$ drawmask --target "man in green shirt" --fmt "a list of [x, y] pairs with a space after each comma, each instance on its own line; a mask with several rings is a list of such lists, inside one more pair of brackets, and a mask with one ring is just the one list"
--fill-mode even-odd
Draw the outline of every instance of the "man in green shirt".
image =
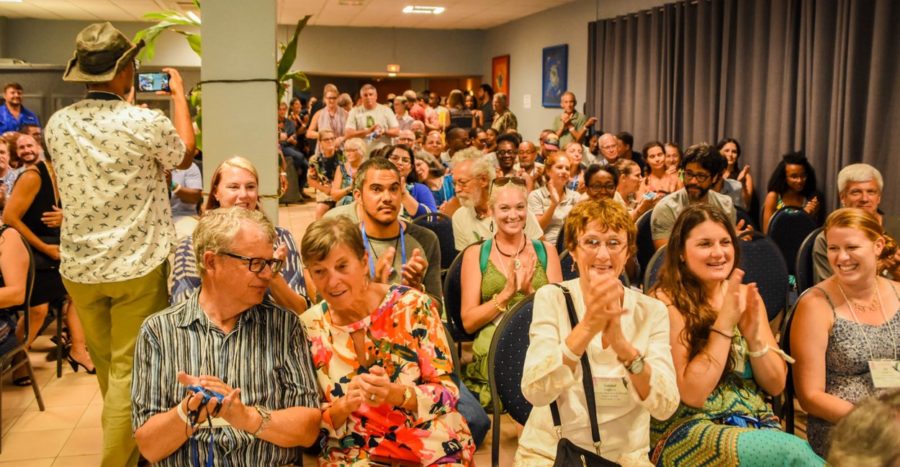
[[574, 93], [567, 91], [561, 97], [561, 106], [563, 110], [562, 114], [555, 117], [553, 124], [554, 131], [559, 138], [560, 147], [564, 147], [572, 141], [582, 142], [587, 129], [597, 122], [597, 117], [592, 117], [588, 118], [584, 115], [576, 111], [575, 106], [577, 103]]

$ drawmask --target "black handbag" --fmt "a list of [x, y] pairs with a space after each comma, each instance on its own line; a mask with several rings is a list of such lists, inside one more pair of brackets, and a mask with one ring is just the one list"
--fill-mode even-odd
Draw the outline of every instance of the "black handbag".
[[[60, 264], [60, 260], [55, 260], [34, 248], [32, 249], [35, 268], [36, 271], [58, 270]], [[59, 236], [39, 236], [41, 241], [49, 245], [59, 245], [60, 241]]]
[[[562, 424], [557, 401], [552, 402], [550, 406], [553, 423], [559, 438], [554, 465], [555, 467], [572, 466], [597, 467], [608, 467], [620, 465], [602, 457], [600, 453], [600, 446], [601, 442], [596, 412], [595, 398], [592, 375], [586, 351], [581, 357], [582, 373], [582, 379], [591, 427], [592, 436], [596, 452], [589, 451], [562, 437]], [[578, 321], [574, 308], [574, 304], [568, 289], [561, 285], [553, 284], [561, 288], [565, 297], [569, 317], [573, 330]]]

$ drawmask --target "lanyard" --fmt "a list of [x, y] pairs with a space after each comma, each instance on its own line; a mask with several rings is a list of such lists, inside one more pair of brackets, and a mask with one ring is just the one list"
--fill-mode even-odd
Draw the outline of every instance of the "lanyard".
[[[376, 279], [375, 270], [375, 259], [376, 255], [367, 235], [365, 229], [364, 223], [361, 221], [360, 226], [365, 248], [368, 253], [370, 253], [368, 257], [368, 262], [371, 276], [374, 281]], [[406, 265], [406, 253], [403, 222], [400, 222], [400, 228], [398, 242], [400, 244], [401, 254], [401, 267]]]

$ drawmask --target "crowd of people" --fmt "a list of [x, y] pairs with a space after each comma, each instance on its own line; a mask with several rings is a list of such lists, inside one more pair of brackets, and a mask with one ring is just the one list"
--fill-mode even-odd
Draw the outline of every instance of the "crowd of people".
[[[81, 30], [63, 80], [87, 85], [87, 98], [54, 113], [45, 125], [21, 104], [22, 85], [7, 83], [0, 115], [0, 199], [4, 212], [0, 238], [0, 349], [34, 340], [52, 303], [66, 303], [70, 363], [96, 373], [103, 398], [103, 466], [136, 466], [141, 458], [157, 465], [288, 465], [300, 462], [303, 451], [318, 456], [320, 465], [470, 465], [492, 422], [484, 409], [491, 406], [489, 355], [496, 328], [522, 300], [535, 300], [520, 390], [534, 408], [519, 434], [516, 465], [553, 465], [561, 438], [620, 465], [822, 465], [869, 457], [850, 441], [863, 429], [897, 433], [897, 372], [900, 344], [898, 218], [879, 210], [884, 180], [874, 167], [857, 163], [842, 169], [837, 181], [842, 208], [827, 214], [812, 165], [801, 153], [787, 153], [770, 178], [762, 204], [736, 138], [681, 147], [675, 142], [649, 141], [636, 153], [632, 134], [596, 131], [597, 118], [581, 114], [572, 91], [561, 94], [561, 113], [532, 141], [519, 132], [506, 95], [483, 85], [472, 92], [408, 92], [381, 101], [374, 85], [362, 85], [356, 102], [330, 83], [323, 90], [322, 105], [296, 98], [278, 107], [278, 146], [283, 172], [293, 166], [302, 192], [315, 198], [315, 221], [302, 233], [276, 227], [260, 210], [258, 169], [245, 157], [232, 157], [214, 168], [205, 200], [184, 84], [177, 70], [169, 68], [172, 117], [130, 103], [139, 48], [107, 22]], [[825, 225], [813, 248], [818, 284], [799, 299], [791, 335], [792, 356], [780, 349], [757, 284], [742, 284], [740, 238], [758, 209], [763, 233], [775, 212], [792, 206]], [[464, 331], [476, 336], [460, 368], [454, 359], [443, 314], [442, 254], [461, 255], [460, 314]], [[656, 286], [646, 290], [622, 284], [637, 275], [637, 221], [648, 215], [654, 248], [667, 248]], [[770, 401], [792, 383], [808, 419], [808, 441], [784, 432]], [[441, 238], [413, 219], [432, 212], [450, 217], [456, 251], [441, 251]], [[29, 260], [26, 245], [34, 252], [35, 278], [28, 337], [13, 310], [23, 303]], [[877, 423], [868, 406], [893, 407]], [[886, 463], [899, 460], [896, 446], [881, 451]], [[561, 255], [572, 258], [571, 270], [562, 271]], [[13, 375], [16, 384], [31, 384], [27, 376]]]

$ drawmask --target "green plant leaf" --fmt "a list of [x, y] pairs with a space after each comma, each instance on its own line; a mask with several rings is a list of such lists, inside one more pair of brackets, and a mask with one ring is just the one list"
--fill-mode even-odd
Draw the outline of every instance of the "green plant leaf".
[[296, 88], [301, 91], [309, 89], [310, 82], [307, 76], [301, 71], [295, 71], [289, 73], [282, 77], [281, 81], [284, 82], [290, 80], [294, 80], [299, 82], [299, 84]]
[[198, 34], [190, 33], [183, 31], [176, 31], [186, 37], [188, 43], [191, 48], [198, 56], [202, 57], [201, 40], [201, 36]]
[[193, 4], [195, 5], [197, 9], [202, 11], [201, 7], [200, 2], [199, 0], [193, 0]]
[[296, 26], [293, 35], [287, 45], [277, 65], [277, 74], [279, 80], [289, 72], [296, 58], [298, 36], [307, 23], [311, 16], [312, 15], [307, 15], [299, 21]]

